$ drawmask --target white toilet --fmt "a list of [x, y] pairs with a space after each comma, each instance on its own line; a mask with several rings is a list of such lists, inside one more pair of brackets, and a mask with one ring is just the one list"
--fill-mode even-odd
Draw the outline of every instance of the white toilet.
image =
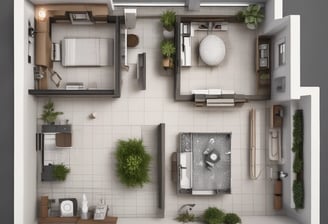
[[226, 50], [225, 45], [222, 39], [219, 37], [215, 35], [207, 35], [201, 42], [199, 48], [199, 54], [204, 63], [210, 66], [216, 66], [220, 64], [224, 58], [225, 56]]

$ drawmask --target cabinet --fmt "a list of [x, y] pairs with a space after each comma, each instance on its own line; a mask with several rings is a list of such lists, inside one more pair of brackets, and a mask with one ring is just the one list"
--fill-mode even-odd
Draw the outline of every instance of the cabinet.
[[181, 49], [180, 53], [181, 59], [181, 66], [184, 67], [190, 67], [191, 65], [191, 47], [192, 43], [191, 32], [191, 23], [189, 22], [181, 22], [180, 25], [180, 34], [181, 44], [180, 49]]
[[[37, 133], [36, 138], [36, 145], [37, 149], [41, 151], [42, 164], [41, 181], [54, 181], [59, 180], [53, 175], [53, 171], [56, 164], [69, 164], [69, 151], [61, 151], [72, 147], [72, 134], [71, 129], [72, 131], [71, 125], [42, 125], [42, 133]], [[60, 150], [62, 155], [58, 160], [56, 155], [58, 150]], [[64, 160], [61, 159], [64, 158]]]
[[61, 223], [68, 223], [73, 224], [71, 223], [78, 224], [116, 224], [117, 222], [117, 217], [111, 217], [107, 216], [104, 220], [95, 220], [91, 219], [85, 220], [81, 219], [78, 217], [51, 217], [39, 218], [39, 224], [49, 224], [54, 223], [52, 224]]
[[271, 87], [271, 41], [269, 36], [258, 36], [256, 40], [256, 66], [257, 94], [264, 95], [270, 95]]

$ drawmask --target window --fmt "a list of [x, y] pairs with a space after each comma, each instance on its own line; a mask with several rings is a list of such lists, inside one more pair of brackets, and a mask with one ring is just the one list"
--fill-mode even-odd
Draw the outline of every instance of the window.
[[282, 44], [281, 42], [278, 46], [279, 50], [278, 52], [279, 52], [278, 56], [279, 54], [278, 58], [279, 56], [278, 63], [279, 61], [279, 66], [285, 65], [286, 63], [286, 45], [284, 41]]

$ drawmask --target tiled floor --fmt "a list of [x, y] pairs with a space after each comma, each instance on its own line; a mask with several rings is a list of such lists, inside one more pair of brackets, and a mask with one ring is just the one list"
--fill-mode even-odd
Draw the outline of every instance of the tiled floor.
[[[209, 206], [216, 206], [228, 212], [233, 211], [241, 215], [273, 215], [273, 183], [266, 179], [265, 165], [265, 132], [261, 131], [259, 136], [262, 140], [259, 150], [262, 158], [258, 162], [261, 173], [259, 180], [249, 180], [248, 175], [248, 146], [249, 130], [248, 115], [250, 108], [257, 108], [261, 115], [261, 122], [257, 126], [263, 131], [266, 125], [266, 102], [260, 102], [248, 103], [240, 107], [226, 109], [220, 108], [197, 108], [190, 102], [175, 102], [173, 96], [173, 77], [161, 68], [160, 64], [161, 58], [158, 48], [161, 38], [159, 30], [159, 20], [153, 19], [138, 19], [136, 28], [129, 33], [137, 33], [141, 41], [136, 49], [128, 49], [130, 69], [122, 73], [122, 95], [120, 99], [100, 98], [54, 98], [56, 110], [65, 113], [59, 117], [62, 122], [67, 118], [73, 125], [73, 149], [69, 149], [69, 159], [71, 170], [67, 180], [62, 183], [38, 183], [38, 195], [48, 194], [50, 198], [73, 197], [81, 200], [82, 193], [86, 193], [90, 204], [96, 204], [100, 198], [105, 198], [110, 207], [110, 213], [122, 217], [152, 217], [156, 215], [156, 174], [151, 171], [152, 181], [141, 189], [129, 189], [120, 184], [115, 173], [115, 160], [114, 155], [116, 143], [119, 139], [138, 138], [143, 137], [148, 151], [155, 146], [151, 139], [152, 132], [148, 129], [162, 122], [166, 124], [166, 188], [165, 205], [167, 217], [174, 217], [179, 207], [186, 203], [196, 203], [194, 211], [198, 214]], [[232, 132], [232, 193], [225, 195], [197, 197], [188, 195], [177, 195], [175, 186], [170, 179], [170, 155], [177, 150], [179, 132]], [[139, 91], [134, 67], [136, 62], [136, 54], [142, 52], [147, 52], [147, 90]], [[47, 99], [40, 99], [38, 107], [39, 117], [42, 112], [42, 107]], [[96, 112], [96, 119], [92, 120], [88, 118], [91, 112]]]

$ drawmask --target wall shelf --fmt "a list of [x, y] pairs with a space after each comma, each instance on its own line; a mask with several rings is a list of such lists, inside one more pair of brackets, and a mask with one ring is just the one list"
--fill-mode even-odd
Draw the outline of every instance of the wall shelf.
[[97, 96], [101, 95], [106, 96], [119, 97], [119, 95], [115, 95], [115, 94], [114, 90], [104, 90], [106, 89], [100, 90], [66, 90], [62, 89], [60, 90], [54, 89], [42, 90], [38, 90], [30, 89], [29, 92], [30, 95], [41, 96], [65, 96], [63, 95], [70, 96]]
[[258, 94], [262, 93], [266, 95], [270, 95], [271, 89], [271, 41], [269, 36], [258, 36], [256, 40], [256, 70], [257, 90], [257, 94]]
[[117, 222], [117, 217], [111, 217], [107, 216], [104, 220], [95, 220], [91, 219], [85, 220], [81, 219], [78, 217], [51, 217], [39, 218], [39, 224], [43, 224], [58, 223], [68, 223], [73, 224], [71, 223], [80, 224], [96, 224], [100, 223], [105, 224], [116, 224]]

